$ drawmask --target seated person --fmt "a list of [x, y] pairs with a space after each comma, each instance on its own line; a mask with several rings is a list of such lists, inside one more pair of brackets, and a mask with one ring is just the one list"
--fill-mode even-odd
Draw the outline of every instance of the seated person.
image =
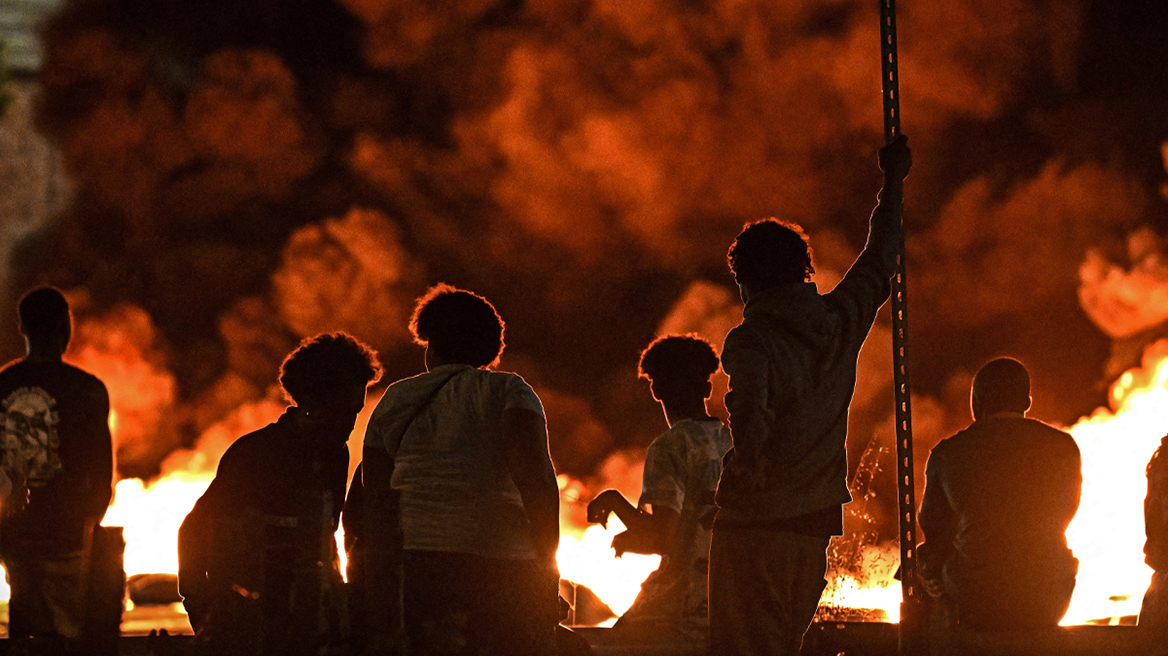
[[974, 424], [938, 444], [932, 451], [927, 464], [927, 484], [919, 514], [920, 528], [926, 540], [919, 549], [920, 575], [926, 590], [940, 602], [938, 608], [948, 614], [947, 629], [956, 625], [976, 631], [1027, 630], [1056, 627], [1067, 610], [1079, 565], [1066, 543], [1065, 532], [1078, 508], [1082, 478], [1079, 448], [1069, 434], [1024, 416], [1031, 404], [1029, 374], [1017, 359], [999, 358], [985, 365], [974, 378], [971, 399]]
[[714, 512], [713, 494], [721, 472], [721, 459], [731, 446], [730, 432], [719, 419], [708, 416], [705, 403], [713, 390], [709, 378], [719, 367], [719, 359], [710, 344], [697, 336], [659, 337], [642, 353], [638, 374], [649, 380], [652, 396], [661, 403], [669, 429], [656, 438], [648, 448], [644, 468], [642, 493], [635, 508], [617, 490], [607, 489], [590, 502], [586, 513], [590, 522], [606, 523], [609, 513], [615, 513], [628, 530], [616, 536], [612, 544], [618, 556], [626, 552], [663, 555], [661, 566], [646, 579], [635, 602], [617, 623], [617, 628], [652, 627], [687, 635], [701, 635], [708, 631], [707, 573], [711, 526]]
[[1168, 458], [1164, 458], [1167, 435], [1153, 455], [1147, 467], [1147, 494], [1144, 505], [1146, 540], [1144, 549], [1146, 562], [1154, 571], [1152, 579], [1144, 597], [1138, 621], [1140, 627], [1160, 637], [1168, 627], [1168, 585], [1164, 580], [1168, 572]]
[[306, 340], [283, 362], [279, 381], [293, 405], [274, 423], [237, 439], [222, 457], [214, 480], [183, 522], [179, 532], [179, 587], [197, 639], [216, 653], [318, 654], [343, 638], [342, 585], [334, 536], [345, 495], [349, 454], [346, 443], [366, 400], [366, 388], [381, 376], [376, 353], [347, 334], [337, 332]]

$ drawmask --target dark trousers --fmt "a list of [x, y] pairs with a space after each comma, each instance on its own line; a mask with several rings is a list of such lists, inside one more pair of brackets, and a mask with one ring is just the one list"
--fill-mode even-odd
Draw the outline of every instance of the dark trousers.
[[10, 638], [56, 636], [75, 639], [81, 636], [86, 615], [86, 597], [88, 574], [88, 559], [82, 551], [71, 554], [41, 558], [9, 558], [5, 561], [11, 592], [9, 607], [10, 620], [8, 629]]
[[956, 621], [965, 629], [982, 632], [1054, 629], [1068, 609], [1075, 585], [1078, 560], [1071, 559], [1066, 562], [1050, 564], [1043, 568], [1002, 577], [985, 576], [968, 579], [955, 584], [948, 581], [950, 602], [956, 609]]
[[826, 555], [829, 539], [769, 530], [719, 530], [715, 524], [711, 542], [709, 584], [711, 656], [794, 656], [799, 653], [803, 635], [813, 618], [825, 585]]
[[551, 653], [556, 621], [556, 590], [532, 561], [499, 560], [461, 553], [405, 550], [403, 557], [404, 590], [403, 601], [406, 639], [411, 656], [546, 656]]

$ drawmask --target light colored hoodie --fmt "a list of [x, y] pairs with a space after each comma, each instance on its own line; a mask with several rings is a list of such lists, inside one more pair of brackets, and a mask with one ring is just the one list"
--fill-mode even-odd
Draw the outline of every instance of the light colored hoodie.
[[731, 382], [726, 400], [734, 446], [727, 455], [716, 496], [720, 521], [763, 522], [792, 518], [840, 505], [852, 500], [846, 485], [848, 471], [845, 446], [849, 405], [855, 388], [857, 356], [880, 308], [889, 295], [899, 241], [899, 214], [893, 203], [882, 201], [872, 214], [867, 246], [832, 292], [820, 295], [812, 282], [781, 285], [756, 294], [747, 302], [742, 323], [726, 336], [721, 363]]

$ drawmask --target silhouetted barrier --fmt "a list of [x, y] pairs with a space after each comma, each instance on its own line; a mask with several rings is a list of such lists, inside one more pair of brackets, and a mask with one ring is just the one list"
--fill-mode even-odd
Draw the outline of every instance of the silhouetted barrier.
[[[959, 636], [944, 654], [951, 656], [1151, 656], [1157, 654], [1143, 642], [1135, 626], [1074, 626], [1041, 633], [1024, 632]], [[99, 653], [115, 653], [121, 656], [186, 656], [193, 653], [193, 643], [190, 636], [153, 635], [136, 637], [123, 637], [116, 640], [87, 640], [65, 642], [27, 641], [16, 649], [17, 641], [0, 640], [0, 656], [11, 654], [78, 656]], [[845, 622], [812, 624], [805, 639], [802, 655], [809, 656], [895, 656], [897, 652], [898, 624]], [[693, 642], [632, 642], [610, 629], [586, 627], [574, 629], [592, 645], [595, 656], [705, 656], [705, 645]], [[116, 645], [116, 651], [109, 651], [111, 645]]]

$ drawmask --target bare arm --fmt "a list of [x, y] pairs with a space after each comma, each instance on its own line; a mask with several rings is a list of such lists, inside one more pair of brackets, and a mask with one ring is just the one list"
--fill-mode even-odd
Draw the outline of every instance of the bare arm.
[[538, 558], [551, 570], [556, 570], [555, 556], [559, 541], [559, 491], [554, 470], [548, 453], [546, 423], [542, 415], [531, 410], [520, 408], [508, 408], [502, 413], [502, 429], [504, 445], [504, 456], [508, 470], [520, 493], [531, 532], [530, 536]]
[[628, 530], [614, 537], [613, 546], [619, 556], [626, 552], [646, 554], [665, 554], [671, 545], [680, 515], [676, 510], [665, 506], [651, 506], [651, 513], [634, 506], [624, 498], [618, 490], [608, 489], [598, 495], [588, 504], [587, 517], [589, 522], [606, 524], [609, 513], [614, 513]]

